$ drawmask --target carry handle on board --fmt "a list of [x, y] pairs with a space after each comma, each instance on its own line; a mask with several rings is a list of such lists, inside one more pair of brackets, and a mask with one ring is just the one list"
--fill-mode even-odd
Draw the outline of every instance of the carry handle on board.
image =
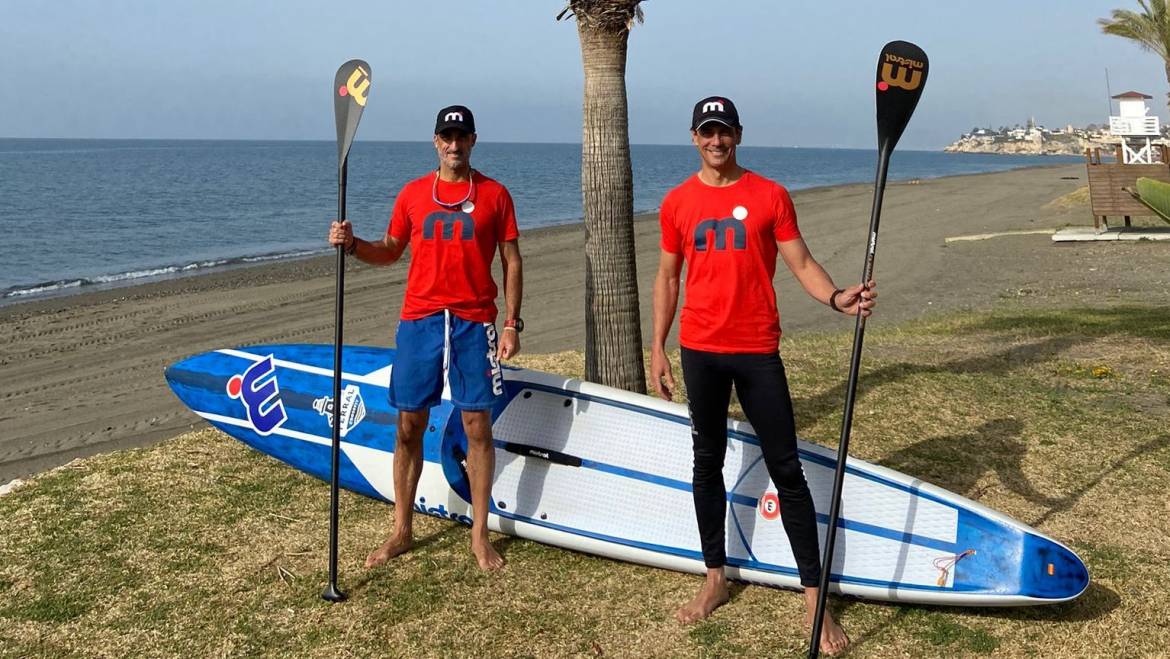
[[577, 467], [582, 467], [582, 459], [576, 456], [536, 446], [511, 442], [503, 442], [502, 447], [505, 451], [522, 456], [536, 458], [545, 460], [549, 462], [566, 466]]

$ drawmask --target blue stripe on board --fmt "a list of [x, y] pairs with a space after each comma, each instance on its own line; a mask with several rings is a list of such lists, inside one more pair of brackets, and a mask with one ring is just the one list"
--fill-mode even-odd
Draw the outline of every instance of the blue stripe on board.
[[[956, 551], [956, 544], [923, 536], [839, 517], [837, 527], [848, 530], [942, 551], [952, 552]], [[582, 459], [581, 468], [588, 468], [648, 483], [688, 492], [693, 491], [690, 483], [596, 461]], [[755, 509], [758, 505], [758, 499], [728, 492], [727, 499], [731, 503]], [[754, 560], [754, 554], [738, 522], [738, 516], [732, 515], [745, 547]], [[829, 524], [829, 515], [817, 513], [817, 522], [824, 525]], [[496, 439], [493, 444], [502, 451], [505, 440]], [[745, 477], [762, 458], [761, 455], [744, 473]]]
[[[753, 561], [758, 560], [754, 554], [751, 545], [748, 541], [739, 521], [739, 517], [732, 508], [732, 513], [731, 517], [734, 522], [741, 541]], [[750, 465], [743, 472], [732, 488], [733, 493], [737, 490], [743, 481], [763, 459], [763, 453]], [[750, 505], [754, 510], [758, 504], [758, 498]], [[731, 496], [740, 496], [734, 494]]]
[[[907, 532], [897, 531], [883, 527], [856, 521], [839, 518], [838, 527], [875, 536], [893, 540], [906, 544], [921, 546], [950, 553], [956, 553], [960, 551], [956, 543], [939, 540]], [[829, 515], [817, 513], [817, 522], [827, 526], [829, 522]]]
[[[587, 468], [639, 481], [662, 486], [677, 490], [688, 492], [693, 491], [691, 483], [598, 461], [583, 458], [580, 467]], [[759, 500], [743, 495], [728, 493], [727, 500], [736, 504], [755, 507]], [[497, 449], [503, 450], [506, 440], [496, 438], [493, 443]]]
[[[517, 384], [522, 384], [522, 388], [539, 390], [557, 395], [575, 398], [632, 411], [689, 426], [689, 420], [685, 417], [670, 414], [633, 404], [534, 383], [513, 381]], [[959, 505], [928, 493], [921, 492], [918, 486], [902, 484], [879, 475], [863, 471], [846, 464], [846, 473], [902, 491], [959, 511], [966, 510]], [[798, 450], [801, 459], [836, 470], [837, 460], [806, 450]], [[758, 447], [760, 443], [756, 437], [728, 429], [729, 438]]]
[[[236, 351], [258, 355], [262, 357], [269, 354], [280, 360], [333, 371], [334, 350], [332, 345], [306, 344], [270, 344], [238, 347]], [[342, 352], [342, 372], [362, 377], [392, 364], [396, 351], [391, 348], [349, 345], [344, 345]]]
[[[492, 512], [503, 518], [528, 523], [533, 525], [606, 542], [703, 562], [701, 552], [663, 545], [642, 542], [586, 531], [500, 510], [493, 508]], [[833, 582], [906, 590], [910, 589], [915, 590], [943, 592], [968, 591], [975, 592], [973, 588], [958, 586], [951, 588], [935, 586], [903, 583], [856, 577], [848, 577], [833, 572], [830, 577]], [[728, 557], [727, 562], [728, 566], [800, 577], [796, 568], [766, 563], [754, 560], [745, 560]]]

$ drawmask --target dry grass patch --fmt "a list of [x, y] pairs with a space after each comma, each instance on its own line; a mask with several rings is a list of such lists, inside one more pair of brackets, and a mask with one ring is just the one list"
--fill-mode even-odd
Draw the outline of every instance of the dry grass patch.
[[[331, 606], [318, 598], [326, 579], [328, 487], [208, 428], [152, 447], [91, 458], [37, 477], [0, 499], [6, 533], [0, 537], [0, 656], [90, 657], [172, 656], [798, 656], [805, 651], [799, 596], [765, 587], [736, 586], [732, 603], [703, 624], [680, 629], [671, 614], [699, 585], [699, 578], [592, 557], [499, 535], [494, 540], [510, 562], [501, 575], [483, 575], [471, 562], [466, 528], [434, 518], [416, 517], [417, 548], [385, 567], [365, 572], [360, 563], [388, 529], [394, 508], [348, 493], [342, 497], [341, 576], [351, 601]], [[853, 436], [854, 455], [918, 476], [1003, 511], [1071, 545], [1087, 562], [1094, 582], [1079, 600], [1061, 605], [1001, 610], [899, 606], [838, 600], [837, 611], [857, 643], [850, 656], [1155, 656], [1170, 646], [1165, 573], [1169, 551], [1170, 432], [1164, 423], [1170, 399], [1170, 322], [1155, 308], [1037, 309], [1020, 303], [979, 315], [959, 314], [869, 331]], [[786, 335], [783, 346], [802, 436], [832, 445], [838, 433], [850, 335]], [[519, 359], [518, 365], [580, 376], [584, 362], [576, 352]]]
[[1044, 205], [1045, 209], [1065, 210], [1084, 207], [1088, 207], [1090, 203], [1089, 186], [1082, 186], [1071, 192], [1056, 198]]

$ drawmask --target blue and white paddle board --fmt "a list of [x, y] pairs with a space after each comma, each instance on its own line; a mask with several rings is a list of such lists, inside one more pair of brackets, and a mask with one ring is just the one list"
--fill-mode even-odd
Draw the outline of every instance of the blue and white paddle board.
[[[504, 396], [492, 412], [497, 461], [488, 523], [491, 530], [615, 559], [700, 574], [704, 573], [691, 490], [692, 446], [686, 406], [560, 376], [521, 369], [504, 369]], [[1088, 570], [1071, 549], [1023, 524], [969, 500], [906, 475], [858, 460], [848, 459], [832, 576], [834, 592], [876, 600], [953, 605], [1004, 606], [1061, 602], [1077, 597], [1088, 585]], [[165, 377], [178, 397], [200, 416], [233, 437], [296, 468], [326, 481], [330, 479], [331, 414], [341, 413], [341, 487], [388, 502], [394, 500], [391, 462], [395, 446], [397, 411], [388, 404], [387, 389], [395, 352], [390, 349], [351, 346], [344, 349], [341, 402], [332, 401], [332, 345], [268, 345], [214, 351], [194, 356], [168, 367]], [[730, 441], [723, 475], [728, 487], [727, 548], [729, 578], [799, 589], [797, 569], [781, 522], [782, 512], [750, 424], [728, 420]], [[447, 400], [433, 411], [424, 440], [424, 464], [413, 508], [419, 512], [471, 524], [470, 493], [463, 461], [467, 443], [459, 416]], [[823, 547], [836, 459], [835, 451], [801, 441], [800, 456], [816, 505]]]

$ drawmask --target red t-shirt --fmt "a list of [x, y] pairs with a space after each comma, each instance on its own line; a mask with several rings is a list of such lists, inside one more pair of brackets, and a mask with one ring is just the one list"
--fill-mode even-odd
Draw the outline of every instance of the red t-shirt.
[[778, 350], [780, 327], [773, 280], [778, 252], [777, 242], [801, 238], [794, 207], [785, 187], [747, 170], [737, 182], [725, 187], [707, 186], [695, 174], [665, 195], [660, 212], [661, 246], [666, 252], [681, 255], [686, 263], [685, 299], [680, 318], [680, 344], [689, 349], [721, 353], [768, 353]]
[[[495, 301], [498, 290], [490, 270], [498, 244], [519, 238], [512, 198], [503, 185], [477, 172], [473, 172], [474, 189], [470, 198], [460, 206], [446, 207], [436, 203], [433, 196], [436, 175], [432, 172], [406, 184], [397, 197], [387, 231], [388, 235], [398, 240], [409, 240], [411, 259], [401, 317], [405, 320], [419, 319], [447, 309], [460, 318], [476, 322], [494, 322], [498, 313]], [[451, 204], [462, 199], [469, 193], [469, 183], [438, 181], [437, 199]]]

